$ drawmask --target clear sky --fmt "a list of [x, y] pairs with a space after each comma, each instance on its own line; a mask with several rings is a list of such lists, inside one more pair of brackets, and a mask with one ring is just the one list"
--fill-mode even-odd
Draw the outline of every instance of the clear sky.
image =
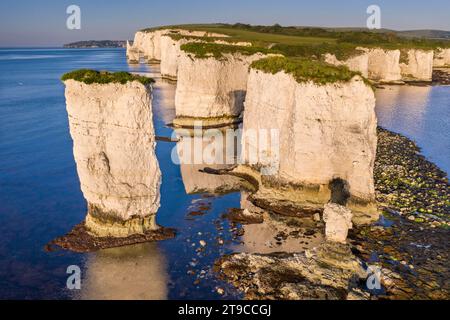
[[[52, 46], [79, 40], [104, 39], [120, 40], [133, 38], [134, 32], [145, 27], [171, 24], [216, 22], [262, 24], [272, 24], [308, 26], [349, 27], [365, 27], [367, 18], [366, 9], [368, 5], [375, 4], [380, 5], [382, 17], [382, 27], [399, 30], [420, 29], [431, 29], [450, 30], [450, 0], [335, 0], [273, 0], [269, 1], [261, 0], [164, 0], [125, 0], [121, 1], [91, 0], [0, 0], [0, 47], [11, 46]], [[78, 5], [81, 9], [81, 30], [67, 30], [66, 25], [66, 8], [72, 4]]]

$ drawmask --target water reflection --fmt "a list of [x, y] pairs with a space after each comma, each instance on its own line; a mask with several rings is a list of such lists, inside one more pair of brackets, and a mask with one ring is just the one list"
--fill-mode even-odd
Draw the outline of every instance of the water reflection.
[[201, 193], [226, 193], [240, 190], [242, 185], [241, 179], [227, 175], [216, 175], [203, 172], [204, 168], [209, 168], [217, 170], [226, 169], [236, 164], [237, 144], [237, 138], [235, 137], [228, 139], [224, 133], [230, 127], [220, 130], [211, 130], [195, 132], [191, 130], [183, 129], [177, 129], [176, 133], [179, 140], [176, 147], [177, 157], [180, 163], [180, 168], [182, 179], [186, 193], [190, 194]]
[[167, 284], [169, 280], [165, 258], [156, 243], [145, 243], [131, 246], [107, 249], [92, 254], [88, 256], [85, 266], [84, 276], [81, 283], [82, 287], [79, 295], [73, 298], [84, 299], [118, 299], [122, 300], [135, 299], [143, 300], [166, 299], [168, 292]]
[[153, 91], [153, 105], [159, 107], [154, 109], [155, 115], [158, 119], [162, 119], [165, 124], [171, 124], [175, 116], [175, 93], [174, 84], [166, 80], [158, 80], [154, 86]]

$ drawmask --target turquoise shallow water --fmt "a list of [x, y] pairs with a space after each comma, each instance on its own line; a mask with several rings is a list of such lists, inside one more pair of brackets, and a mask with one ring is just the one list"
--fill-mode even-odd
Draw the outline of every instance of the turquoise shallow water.
[[[159, 298], [163, 299], [208, 298], [219, 298], [215, 287], [226, 287], [210, 272], [214, 259], [239, 247], [238, 241], [231, 236], [228, 224], [219, 218], [229, 207], [240, 207], [240, 193], [234, 193], [219, 197], [186, 194], [184, 181], [179, 167], [170, 161], [173, 144], [162, 142], [157, 143], [157, 154], [163, 175], [161, 207], [158, 213], [158, 221], [161, 225], [176, 227], [178, 232], [176, 239], [102, 251], [90, 254], [76, 254], [68, 252], [44, 252], [44, 244], [56, 237], [64, 234], [85, 217], [86, 203], [82, 195], [73, 157], [64, 98], [64, 88], [59, 79], [62, 74], [70, 70], [84, 68], [133, 71], [158, 75], [158, 66], [131, 66], [127, 64], [124, 49], [1, 49], [0, 54], [0, 164], [0, 298]], [[415, 139], [426, 155], [448, 172], [449, 166], [449, 132], [450, 87], [393, 87], [377, 92], [378, 100], [377, 112], [381, 125]], [[169, 136], [172, 130], [164, 125], [173, 119], [175, 85], [158, 79], [153, 94], [154, 121], [157, 135]], [[70, 265], [79, 265], [82, 271], [82, 289], [78, 291], [66, 290], [66, 268]], [[199, 206], [210, 207], [204, 216], [188, 217], [187, 213]], [[222, 246], [209, 245], [215, 242], [217, 236], [222, 237], [228, 245]], [[198, 252], [200, 239], [209, 243], [204, 251]], [[230, 289], [224, 298], [240, 297]], [[193, 181], [201, 185], [202, 181]]]

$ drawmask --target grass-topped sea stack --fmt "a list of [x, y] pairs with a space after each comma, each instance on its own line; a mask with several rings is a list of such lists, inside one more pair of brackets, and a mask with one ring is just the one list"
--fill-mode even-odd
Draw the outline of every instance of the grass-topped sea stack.
[[66, 87], [65, 94], [71, 134], [73, 141], [73, 150], [83, 194], [88, 203], [88, 212], [84, 226], [91, 236], [100, 237], [124, 238], [151, 233], [159, 229], [155, 220], [156, 213], [160, 205], [160, 193], [161, 173], [155, 153], [155, 136], [152, 119], [151, 100], [151, 87], [152, 79], [123, 72], [110, 73], [82, 69], [65, 74], [62, 78]]
[[183, 53], [179, 60], [178, 73], [178, 79], [175, 102], [176, 108], [176, 118], [173, 125], [180, 127], [192, 127], [196, 121], [200, 121], [204, 127], [226, 125], [235, 123], [243, 110], [250, 63], [266, 56], [272, 50], [250, 46], [239, 46], [210, 43], [189, 43], [181, 46]]
[[[237, 169], [259, 181], [259, 191], [251, 197], [262, 207], [292, 206], [291, 213], [306, 214], [320, 212], [328, 201], [347, 206], [354, 211], [354, 219], [356, 223], [376, 220], [378, 216], [375, 198], [373, 171], [377, 142], [376, 130], [375, 99], [373, 90], [364, 78], [344, 66], [338, 67], [319, 61], [278, 57], [273, 57], [257, 61], [252, 64], [248, 82], [243, 125], [243, 158], [245, 165]], [[257, 145], [258, 141], [250, 138], [246, 133], [250, 130], [258, 131], [272, 129], [279, 130], [279, 149], [272, 148], [273, 144]], [[267, 157], [254, 163], [248, 151], [256, 150]], [[271, 168], [263, 174], [261, 168]], [[281, 214], [290, 211], [286, 209], [280, 209]]]

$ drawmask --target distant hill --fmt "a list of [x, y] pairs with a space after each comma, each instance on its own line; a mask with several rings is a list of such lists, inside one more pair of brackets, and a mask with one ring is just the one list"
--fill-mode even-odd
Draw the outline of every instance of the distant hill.
[[438, 30], [410, 30], [406, 31], [397, 31], [398, 36], [411, 37], [416, 37], [432, 39], [446, 40], [450, 40], [450, 31]]
[[[408, 30], [400, 31], [389, 29], [380, 29], [378, 30], [370, 30], [371, 32], [386, 33], [394, 33], [401, 37], [414, 38], [420, 38], [442, 40], [450, 40], [450, 31], [440, 30], [427, 29], [415, 30]], [[369, 31], [365, 28], [338, 27], [336, 28], [323, 28], [329, 31]], [[299, 27], [302, 28], [304, 27]]]
[[117, 48], [126, 47], [126, 41], [124, 40], [91, 40], [87, 41], [80, 41], [62, 45], [65, 48]]

